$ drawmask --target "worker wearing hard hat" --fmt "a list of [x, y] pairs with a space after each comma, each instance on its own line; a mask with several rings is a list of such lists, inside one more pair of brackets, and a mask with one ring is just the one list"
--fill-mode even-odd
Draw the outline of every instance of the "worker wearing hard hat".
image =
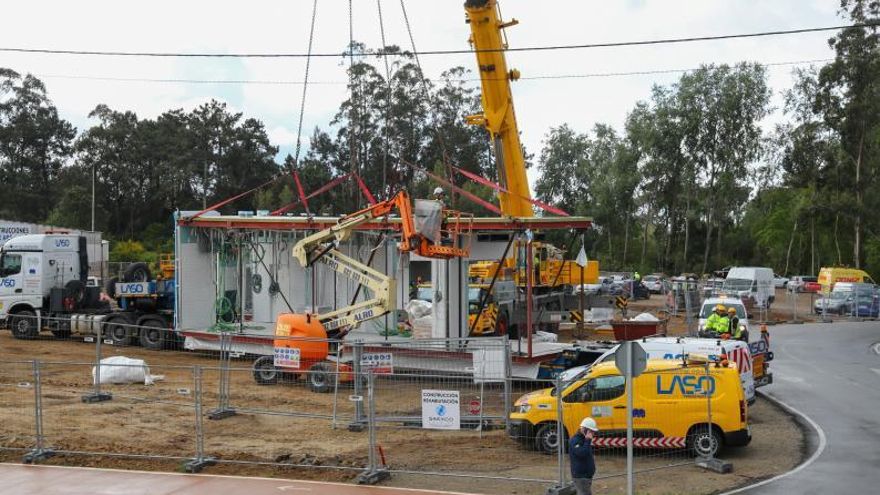
[[433, 199], [440, 202], [443, 206], [445, 209], [445, 202], [446, 196], [445, 192], [442, 187], [439, 187], [439, 186], [434, 189], [433, 194]]
[[726, 307], [722, 304], [717, 304], [715, 307], [715, 312], [707, 318], [705, 329], [707, 332], [720, 336], [723, 334], [728, 332], [729, 322], [726, 312]]
[[748, 342], [748, 331], [743, 328], [740, 324], [740, 321], [737, 315], [736, 308], [730, 307], [728, 310], [728, 332], [733, 339]]
[[595, 435], [599, 430], [595, 420], [590, 417], [583, 419], [577, 432], [569, 441], [569, 448], [570, 464], [572, 479], [577, 495], [590, 495], [592, 480], [596, 470], [595, 461], [592, 448], [592, 441]]

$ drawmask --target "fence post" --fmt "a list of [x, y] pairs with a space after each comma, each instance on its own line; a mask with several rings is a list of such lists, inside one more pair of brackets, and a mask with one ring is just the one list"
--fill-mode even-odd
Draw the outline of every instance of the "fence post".
[[95, 339], [95, 360], [94, 389], [91, 393], [85, 394], [81, 397], [83, 403], [95, 403], [112, 400], [112, 394], [108, 392], [102, 392], [101, 387], [101, 369], [102, 351], [103, 329], [103, 325], [99, 323]]
[[194, 399], [195, 428], [196, 454], [194, 458], [184, 464], [184, 470], [189, 473], [196, 473], [200, 472], [206, 467], [216, 464], [216, 459], [204, 456], [204, 436], [202, 414], [202, 370], [201, 366], [197, 365], [193, 367]]
[[[384, 465], [378, 467], [377, 458], [377, 451], [378, 447], [376, 435], [375, 398], [375, 376], [371, 368], [367, 374], [367, 395], [366, 399], [367, 405], [368, 450], [368, 464], [364, 472], [357, 477], [357, 484], [376, 484], [386, 479], [390, 478], [390, 473]], [[362, 403], [365, 401], [362, 400], [355, 403]]]
[[[705, 365], [705, 389], [703, 392], [707, 398], [707, 404], [706, 439], [711, 447], [716, 440], [713, 432], [712, 407], [712, 398], [714, 391], [714, 382], [711, 376], [711, 369], [712, 363], [707, 362]], [[707, 457], [697, 457], [696, 462], [697, 466], [719, 473], [728, 473], [732, 471], [732, 463], [716, 458], [711, 448]], [[694, 442], [700, 441], [699, 433]], [[720, 443], [716, 443], [716, 447], [720, 447]]]
[[509, 339], [506, 335], [504, 338], [504, 378], [503, 391], [504, 411], [505, 431], [510, 431], [510, 413], [512, 409], [512, 383], [511, 348]]
[[218, 392], [218, 407], [208, 413], [208, 418], [212, 420], [219, 420], [234, 416], [238, 413], [229, 404], [230, 371], [231, 359], [232, 335], [225, 331], [221, 330], [219, 335], [220, 339], [219, 379]]
[[[353, 392], [355, 396], [363, 396], [361, 378], [362, 374], [361, 363], [363, 355], [363, 342], [355, 342], [353, 345], [353, 361], [352, 365], [354, 380]], [[363, 408], [363, 400], [357, 400], [355, 403], [355, 416], [353, 422], [348, 427], [349, 431], [358, 432], [363, 431], [366, 420]]]
[[43, 430], [43, 415], [41, 385], [41, 376], [40, 361], [32, 360], [32, 369], [34, 384], [34, 408], [35, 430], [35, 448], [23, 456], [23, 462], [27, 464], [35, 463], [49, 458], [54, 455], [54, 451], [45, 447], [45, 442]]
[[565, 472], [565, 431], [563, 419], [562, 382], [561, 377], [556, 376], [555, 386], [557, 402], [556, 406], [557, 410], [557, 426], [556, 430], [557, 436], [557, 465], [558, 471], [557, 476], [558, 480], [556, 485], [552, 486], [547, 490], [546, 495], [574, 495], [575, 491], [573, 485], [567, 483]]

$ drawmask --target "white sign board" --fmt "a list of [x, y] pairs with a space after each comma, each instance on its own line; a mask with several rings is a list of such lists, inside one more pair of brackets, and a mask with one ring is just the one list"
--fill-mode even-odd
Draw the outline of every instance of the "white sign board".
[[378, 353], [364, 353], [361, 358], [361, 367], [363, 371], [371, 370], [375, 374], [393, 374], [393, 354], [390, 352], [382, 352]]
[[300, 368], [300, 348], [278, 347], [274, 347], [274, 363], [275, 367], [291, 368], [298, 369]]
[[460, 430], [460, 395], [459, 391], [438, 390], [422, 390], [422, 427], [426, 429], [456, 430]]
[[[637, 377], [645, 370], [647, 362], [647, 354], [638, 342], [624, 342], [615, 352], [615, 364], [619, 371], [625, 375], [627, 367], [627, 361], [631, 362], [631, 377]], [[632, 355], [630, 356], [628, 351], [631, 347]]]

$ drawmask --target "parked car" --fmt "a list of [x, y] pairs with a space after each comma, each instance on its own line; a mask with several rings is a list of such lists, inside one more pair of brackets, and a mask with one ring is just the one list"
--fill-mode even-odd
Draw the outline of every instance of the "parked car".
[[787, 288], [792, 291], [797, 292], [811, 292], [806, 290], [806, 286], [808, 282], [812, 282], [816, 283], [816, 288], [820, 287], [818, 283], [817, 277], [811, 276], [797, 275], [799, 276], [794, 276], [789, 280]]
[[880, 294], [875, 284], [838, 282], [832, 292], [826, 297], [820, 297], [814, 303], [814, 312], [820, 315], [824, 312], [828, 314], [851, 315], [862, 317], [880, 317]]
[[818, 293], [821, 289], [821, 284], [818, 283], [818, 281], [808, 281], [804, 283], [803, 292]]
[[773, 283], [775, 288], [783, 288], [783, 289], [787, 288], [790, 278], [779, 275], [774, 272], [773, 277]]
[[646, 275], [642, 280], [642, 282], [649, 292], [653, 293], [658, 294], [662, 293], [664, 288], [664, 283], [663, 278], [657, 275]]

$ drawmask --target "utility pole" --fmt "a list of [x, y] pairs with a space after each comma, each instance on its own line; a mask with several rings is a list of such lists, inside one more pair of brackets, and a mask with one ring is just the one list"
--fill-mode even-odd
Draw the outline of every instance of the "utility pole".
[[94, 232], [95, 230], [95, 216], [96, 184], [96, 166], [94, 163], [92, 166], [92, 176], [91, 207], [91, 231]]

